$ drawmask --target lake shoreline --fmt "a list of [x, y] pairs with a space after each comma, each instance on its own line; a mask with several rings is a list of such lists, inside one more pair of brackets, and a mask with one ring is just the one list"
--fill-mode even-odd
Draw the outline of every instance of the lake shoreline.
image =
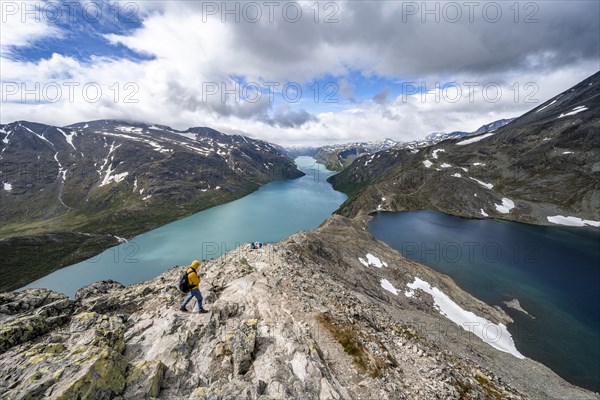
[[[449, 276], [465, 291], [493, 306], [504, 307], [516, 321], [508, 327], [519, 349], [527, 356], [543, 362], [566, 379], [588, 389], [598, 391], [600, 384], [593, 371], [600, 371], [600, 366], [593, 355], [599, 352], [592, 344], [598, 337], [598, 320], [590, 306], [599, 302], [597, 288], [593, 286], [599, 273], [581, 266], [566, 271], [561, 265], [597, 265], [598, 253], [593, 246], [600, 234], [595, 228], [551, 227], [502, 221], [461, 218], [435, 211], [381, 213], [370, 220], [367, 230], [376, 237], [401, 252], [404, 256]], [[475, 251], [476, 260], [465, 261], [469, 242], [472, 249], [495, 249], [505, 253], [501, 259], [491, 260]], [[410, 228], [410, 234], [397, 230], [386, 233], [376, 226], [386, 219], [404, 221]], [[505, 301], [519, 299], [522, 311], [506, 305]], [[449, 249], [459, 249], [465, 252], [460, 259], [454, 260]], [[586, 262], [574, 259], [585, 251], [586, 257], [593, 257]], [[423, 228], [418, 225], [419, 214], [425, 217]], [[586, 368], [577, 367], [576, 357], [581, 359]], [[452, 228], [451, 220], [464, 228]], [[551, 242], [539, 242], [546, 236]], [[556, 349], [548, 355], [545, 349]], [[578, 338], [569, 333], [580, 332]], [[568, 324], [569, 330], [559, 328]], [[584, 348], [582, 343], [587, 343], [590, 349]], [[473, 238], [468, 237], [470, 232], [475, 232]], [[548, 265], [557, 265], [550, 270]], [[573, 289], [578, 295], [572, 296]], [[546, 336], [538, 336], [541, 331]], [[509, 234], [515, 228], [515, 234]]]
[[[126, 284], [150, 279], [175, 265], [186, 265], [194, 259], [207, 259], [215, 258], [232, 249], [237, 244], [256, 241], [269, 242], [279, 241], [300, 230], [317, 228], [346, 198], [344, 194], [334, 190], [325, 178], [335, 173], [326, 169], [311, 157], [297, 157], [294, 162], [305, 175], [296, 179], [273, 181], [236, 200], [207, 209], [128, 239], [127, 243], [120, 243], [89, 259], [69, 265], [26, 285], [18, 290], [31, 287], [46, 287], [73, 296], [76, 290], [93, 282], [111, 279]], [[137, 268], [142, 262], [147, 266], [142, 269]]]

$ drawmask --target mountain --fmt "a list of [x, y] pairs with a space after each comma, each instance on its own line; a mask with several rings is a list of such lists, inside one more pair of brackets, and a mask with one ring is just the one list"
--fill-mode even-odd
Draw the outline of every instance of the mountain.
[[295, 158], [299, 156], [308, 156], [313, 157], [317, 154], [321, 147], [317, 146], [292, 145], [285, 148], [286, 152], [291, 158]]
[[600, 76], [599, 72], [504, 126], [484, 134], [465, 138], [448, 140], [418, 150], [392, 149], [359, 158], [341, 173], [329, 178], [335, 189], [346, 192], [350, 197], [337, 212], [349, 216], [366, 216], [374, 210], [396, 211], [430, 209], [470, 218], [500, 218], [536, 224], [600, 225], [600, 151]]
[[484, 125], [472, 132], [457, 131], [449, 132], [434, 132], [426, 136], [424, 140], [420, 140], [404, 143], [398, 148], [403, 148], [416, 149], [433, 145], [449, 139], [457, 139], [465, 137], [475, 136], [484, 133], [492, 132], [503, 126], [504, 126], [513, 121], [515, 118], [509, 119], [501, 119]]
[[351, 164], [351, 162], [362, 155], [369, 154], [392, 148], [401, 143], [388, 138], [376, 141], [366, 142], [360, 142], [341, 144], [323, 146], [319, 148], [314, 157], [319, 162], [324, 165], [330, 170], [335, 171], [339, 171]]
[[[315, 231], [298, 233], [281, 242], [256, 251], [244, 246], [202, 265], [202, 289], [208, 314], [185, 313], [178, 310], [183, 297], [176, 287], [181, 268], [174, 268], [149, 281], [127, 287], [111, 281], [95, 283], [78, 291], [74, 300], [43, 288], [0, 294], [0, 397], [8, 400], [26, 398], [71, 399], [79, 398], [168, 399], [375, 399], [380, 400], [431, 399], [599, 399], [598, 395], [567, 383], [542, 364], [520, 355], [503, 325], [512, 321], [502, 308], [488, 306], [460, 289], [450, 278], [402, 257], [400, 253], [377, 241], [352, 220], [334, 215]], [[481, 329], [457, 325], [457, 315], [482, 322]]]
[[485, 125], [472, 132], [455, 131], [450, 133], [444, 132], [434, 132], [428, 135], [424, 139], [407, 142], [401, 142], [390, 139], [368, 142], [360, 142], [314, 147], [309, 146], [303, 147], [289, 147], [286, 149], [290, 155], [294, 156], [303, 155], [313, 156], [330, 170], [335, 171], [340, 171], [347, 167], [356, 159], [361, 156], [367, 155], [394, 148], [399, 149], [408, 149], [415, 152], [420, 148], [432, 145], [445, 140], [471, 136], [483, 133], [491, 132], [509, 123], [515, 119], [501, 119]]
[[261, 185], [273, 180], [300, 177], [301, 173], [282, 148], [264, 141], [237, 135], [227, 135], [210, 128], [201, 127], [180, 131], [164, 126], [113, 120], [100, 120], [59, 127], [23, 121], [0, 126], [0, 162], [2, 166], [0, 178], [0, 221], [0, 257], [2, 289], [18, 287], [57, 268], [87, 258], [120, 241], [163, 224], [213, 206], [239, 198], [255, 190]]
[[471, 134], [472, 135], [476, 135], [484, 133], [492, 132], [506, 125], [514, 120], [515, 120], [515, 118], [511, 118], [509, 119], [501, 119], [488, 124], [482, 126]]

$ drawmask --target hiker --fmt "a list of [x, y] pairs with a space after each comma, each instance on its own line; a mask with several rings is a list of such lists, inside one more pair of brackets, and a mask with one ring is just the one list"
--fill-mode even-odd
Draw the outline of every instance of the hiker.
[[197, 268], [200, 266], [200, 262], [198, 260], [194, 260], [188, 268], [186, 272], [189, 285], [190, 289], [190, 293], [182, 304], [179, 310], [187, 312], [186, 306], [191, 300], [194, 296], [197, 300], [200, 315], [201, 314], [209, 312], [204, 309], [202, 303], [203, 299], [199, 289], [200, 279], [197, 272]]

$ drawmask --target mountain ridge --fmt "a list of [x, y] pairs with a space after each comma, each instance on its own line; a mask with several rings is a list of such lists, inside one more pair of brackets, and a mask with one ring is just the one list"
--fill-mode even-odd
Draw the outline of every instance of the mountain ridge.
[[367, 220], [370, 212], [431, 209], [469, 218], [496, 218], [543, 225], [569, 224], [574, 225], [600, 225], [600, 157], [597, 151], [600, 145], [600, 78], [599, 72], [493, 132], [465, 138], [448, 140], [412, 152], [393, 149], [358, 158], [342, 172], [329, 178], [335, 189], [345, 192], [350, 198], [337, 211], [343, 215]]
[[393, 148], [400, 149], [409, 149], [415, 153], [418, 149], [424, 147], [449, 139], [473, 136], [483, 133], [491, 132], [511, 122], [514, 118], [509, 119], [501, 119], [484, 125], [472, 132], [456, 131], [448, 133], [446, 132], [434, 132], [429, 134], [423, 139], [405, 142], [388, 138], [366, 142], [352, 142], [340, 144], [317, 146], [311, 146], [287, 147], [286, 150], [289, 154], [298, 155], [309, 155], [314, 157], [331, 171], [341, 171], [352, 163], [357, 157], [368, 155]]

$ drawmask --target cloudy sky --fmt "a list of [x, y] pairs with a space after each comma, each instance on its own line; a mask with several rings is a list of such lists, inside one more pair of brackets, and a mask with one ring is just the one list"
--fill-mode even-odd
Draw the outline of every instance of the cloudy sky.
[[252, 2], [150, 1], [0, 1], [2, 7], [0, 72], [2, 81], [1, 124], [23, 119], [59, 125], [104, 118], [144, 121], [185, 129], [191, 126], [208, 126], [227, 132], [238, 132], [284, 144], [318, 144], [389, 138], [405, 140], [419, 139], [434, 131], [473, 130], [488, 122], [521, 114], [600, 70], [600, 1], [479, 2], [345, 1]]

